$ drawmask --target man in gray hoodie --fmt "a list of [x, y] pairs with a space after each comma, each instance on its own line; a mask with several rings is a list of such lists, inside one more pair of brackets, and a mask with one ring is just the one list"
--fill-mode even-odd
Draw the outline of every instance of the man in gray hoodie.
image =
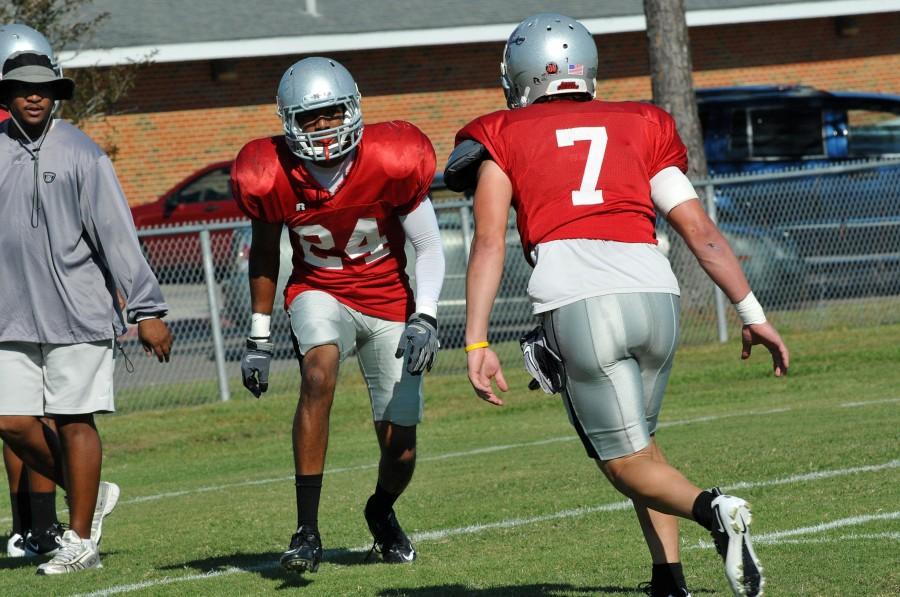
[[[112, 386], [114, 338], [125, 332], [125, 320], [138, 325], [139, 337], [146, 351], [168, 362], [172, 337], [162, 318], [168, 310], [157, 281], [140, 249], [130, 212], [108, 156], [76, 127], [52, 117], [57, 101], [71, 99], [75, 83], [59, 75], [47, 55], [25, 52], [12, 55], [2, 66], [0, 101], [10, 111], [10, 118], [0, 125], [0, 268], [0, 378], [5, 386], [0, 398], [0, 435], [29, 467], [55, 480], [68, 491], [71, 526], [59, 540], [60, 548], [52, 560], [38, 566], [38, 574], [61, 574], [100, 566], [98, 545], [103, 515], [108, 513], [110, 497], [100, 490], [101, 443], [92, 415], [114, 411]], [[39, 417], [51, 414], [57, 422], [58, 436], [48, 432]], [[125, 301], [124, 315], [117, 299], [117, 292]]]

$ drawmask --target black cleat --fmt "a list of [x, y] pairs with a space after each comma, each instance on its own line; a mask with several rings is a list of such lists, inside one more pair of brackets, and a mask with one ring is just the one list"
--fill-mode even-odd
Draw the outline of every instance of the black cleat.
[[672, 589], [658, 587], [653, 585], [651, 581], [639, 584], [638, 589], [643, 591], [648, 597], [692, 597], [688, 590], [689, 589], [683, 587]]
[[61, 547], [62, 537], [65, 529], [61, 523], [55, 522], [51, 526], [36, 534], [29, 531], [24, 539], [24, 548], [27, 557], [46, 556], [51, 556], [56, 554]]
[[371, 504], [372, 498], [369, 498], [364, 513], [369, 529], [374, 539], [374, 544], [368, 555], [367, 560], [375, 552], [380, 553], [385, 563], [412, 563], [416, 558], [416, 552], [409, 539], [400, 526], [392, 508], [386, 516], [378, 516], [372, 512]]
[[280, 559], [281, 566], [287, 571], [300, 573], [309, 572], [316, 572], [323, 556], [323, 550], [318, 530], [308, 526], [301, 526], [292, 537], [289, 549], [283, 553]]

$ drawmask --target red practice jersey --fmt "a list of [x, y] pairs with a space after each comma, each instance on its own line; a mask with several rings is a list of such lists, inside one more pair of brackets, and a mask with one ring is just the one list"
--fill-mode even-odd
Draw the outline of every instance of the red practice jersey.
[[564, 239], [595, 239], [637, 243], [656, 243], [654, 206], [650, 194], [650, 179], [664, 168], [674, 166], [687, 172], [687, 152], [677, 133], [674, 121], [668, 113], [650, 104], [631, 102], [611, 102], [562, 100], [535, 104], [522, 108], [495, 112], [478, 118], [459, 131], [455, 143], [469, 138], [482, 144], [511, 181], [518, 228], [527, 258], [538, 243]]
[[0, 108], [0, 122], [2, 122], [6, 120], [9, 116], [9, 112], [2, 108]]
[[399, 217], [410, 213], [426, 198], [435, 173], [436, 159], [431, 142], [418, 128], [407, 122], [393, 121], [366, 126], [346, 178], [333, 194], [323, 189], [287, 146], [283, 136], [255, 140], [242, 147], [231, 172], [234, 196], [243, 212], [252, 219], [270, 223], [283, 223], [289, 227], [293, 253], [293, 271], [285, 290], [285, 308], [300, 293], [307, 290], [320, 290], [328, 293], [342, 303], [365, 314], [392, 321], [404, 321], [414, 309], [413, 296], [406, 273], [405, 236]]

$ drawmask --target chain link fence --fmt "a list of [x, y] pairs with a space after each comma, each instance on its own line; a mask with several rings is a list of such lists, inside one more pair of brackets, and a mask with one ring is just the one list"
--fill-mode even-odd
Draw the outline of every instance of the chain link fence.
[[[784, 332], [850, 325], [876, 325], [900, 322], [900, 159], [749, 176], [719, 177], [697, 183], [709, 211], [727, 237], [768, 314]], [[251, 228], [246, 220], [138, 231], [146, 256], [159, 277], [171, 310], [167, 319], [175, 337], [171, 362], [163, 366], [144, 356], [133, 329], [120, 340], [127, 359], [117, 354], [116, 375], [117, 403], [121, 411], [204, 403], [250, 395], [241, 386], [239, 363], [249, 326], [250, 300], [247, 276]], [[433, 192], [446, 255], [446, 275], [438, 314], [443, 348], [431, 376], [464, 374], [465, 360], [462, 349], [465, 314], [465, 271], [473, 229], [471, 199], [446, 192], [438, 178]], [[692, 344], [737, 338], [740, 324], [728, 302], [712, 284], [663, 221], [658, 230], [660, 249], [670, 258], [683, 288], [682, 343]], [[524, 258], [513, 218], [508, 231], [504, 277], [492, 314], [491, 341], [510, 368], [521, 359], [516, 339], [534, 324], [526, 292], [530, 269]], [[270, 391], [298, 391], [299, 368], [292, 352], [287, 315], [276, 305], [272, 326], [277, 353], [271, 372]], [[286, 228], [282, 238], [279, 293], [291, 271], [291, 249]], [[357, 367], [350, 358], [341, 369], [355, 376]]]

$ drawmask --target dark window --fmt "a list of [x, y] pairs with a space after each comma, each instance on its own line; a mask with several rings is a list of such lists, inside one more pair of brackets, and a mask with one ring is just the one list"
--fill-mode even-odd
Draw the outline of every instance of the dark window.
[[228, 200], [231, 196], [229, 183], [230, 173], [230, 168], [220, 168], [207, 173], [187, 185], [177, 193], [175, 203], [182, 204]]
[[749, 156], [748, 145], [748, 134], [747, 111], [743, 109], [735, 109], [732, 113], [730, 132], [730, 141], [728, 155], [729, 159], [745, 159]]
[[848, 133], [848, 154], [853, 157], [864, 157], [894, 154], [900, 154], [900, 114], [861, 109], [852, 109], [847, 111]]
[[820, 157], [825, 155], [822, 133], [822, 109], [797, 107], [792, 109], [779, 108], [767, 109], [753, 109], [749, 112], [752, 131], [752, 139], [751, 156], [759, 158], [789, 158]]

